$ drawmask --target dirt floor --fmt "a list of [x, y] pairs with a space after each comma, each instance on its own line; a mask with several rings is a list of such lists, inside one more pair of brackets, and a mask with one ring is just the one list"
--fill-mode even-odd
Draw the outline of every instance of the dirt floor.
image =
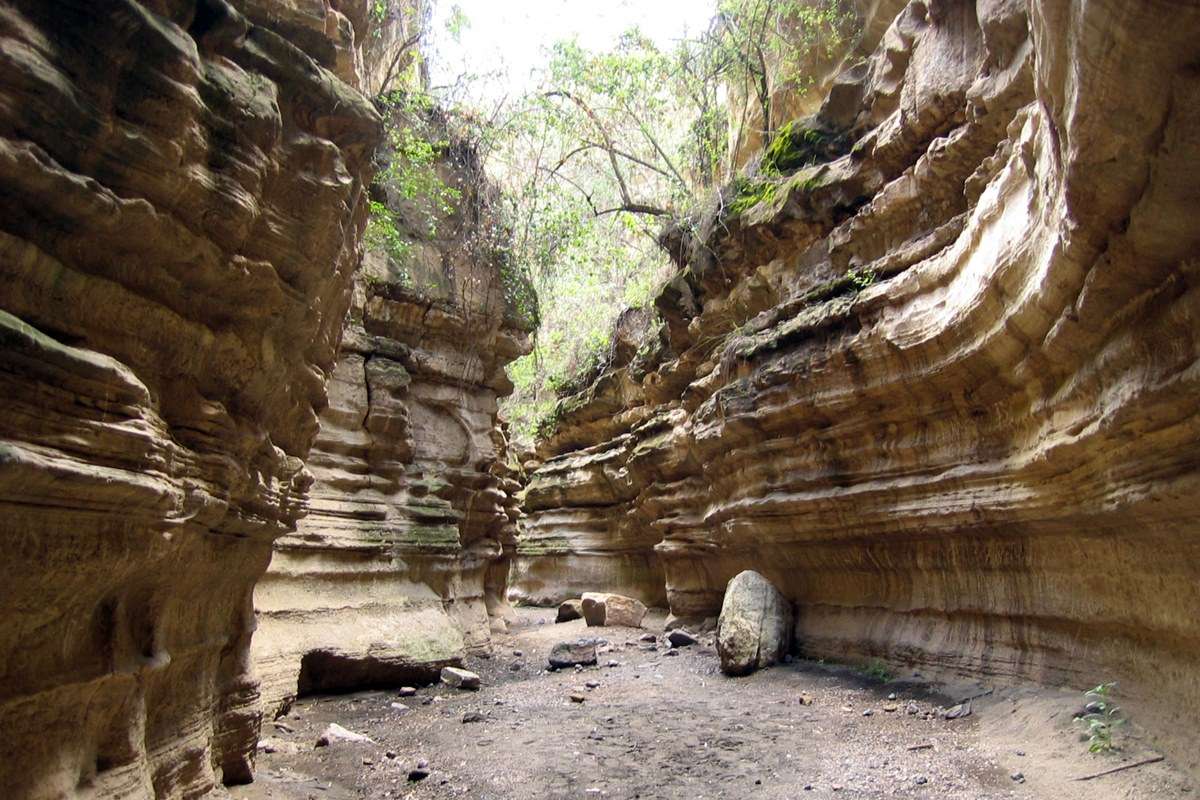
[[[492, 659], [471, 658], [466, 666], [483, 676], [483, 688], [475, 693], [432, 685], [407, 698], [392, 690], [303, 699], [284, 719], [265, 724], [255, 784], [229, 790], [235, 800], [348, 800], [352, 798], [471, 798], [481, 800], [540, 798], [748, 798], [765, 800], [815, 798], [1044, 798], [1048, 800], [1200, 797], [1194, 783], [1163, 761], [1084, 781], [1078, 778], [1156, 756], [1133, 724], [1121, 729], [1118, 754], [1089, 755], [1072, 719], [1082, 695], [1042, 690], [995, 690], [977, 685], [928, 687], [913, 680], [882, 681], [847, 668], [798, 661], [734, 680], [721, 674], [710, 634], [699, 645], [673, 650], [639, 640], [647, 631], [662, 633], [663, 616], [649, 616], [645, 629], [585, 628], [582, 621], [555, 625], [550, 611], [522, 610], [510, 635], [498, 638]], [[546, 672], [548, 652], [557, 641], [588, 635], [607, 639], [598, 666], [576, 671]], [[313, 746], [330, 722], [374, 740]], [[969, 698], [970, 715], [949, 721], [939, 713]], [[427, 778], [413, 782], [409, 772], [426, 762]]]

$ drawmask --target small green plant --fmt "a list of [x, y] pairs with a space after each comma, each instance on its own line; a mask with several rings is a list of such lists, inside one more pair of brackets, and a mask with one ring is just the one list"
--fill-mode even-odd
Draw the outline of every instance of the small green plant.
[[866, 269], [854, 270], [847, 272], [846, 276], [858, 292], [872, 285], [877, 279], [877, 274], [874, 270]]
[[735, 197], [730, 206], [730, 211], [734, 216], [743, 214], [751, 208], [761, 203], [774, 200], [779, 185], [770, 179], [739, 177], [734, 181]]
[[1077, 717], [1077, 721], [1083, 728], [1083, 738], [1089, 742], [1089, 753], [1107, 753], [1116, 749], [1113, 740], [1114, 729], [1125, 722], [1120, 709], [1113, 701], [1116, 685], [1115, 681], [1101, 684], [1084, 693], [1086, 702], [1085, 713]]
[[871, 678], [883, 682], [891, 681], [893, 675], [891, 671], [884, 662], [878, 659], [872, 659], [863, 670], [864, 674]]
[[826, 143], [828, 135], [819, 130], [803, 127], [800, 121], [794, 120], [783, 126], [765, 149], [760, 168], [764, 174], [777, 175], [797, 170], [823, 160], [820, 148]]

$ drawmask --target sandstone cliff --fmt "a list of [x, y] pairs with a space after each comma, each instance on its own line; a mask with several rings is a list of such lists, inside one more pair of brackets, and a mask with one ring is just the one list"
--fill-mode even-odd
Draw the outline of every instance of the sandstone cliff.
[[797, 604], [795, 648], [807, 656], [856, 661], [879, 657], [907, 667], [1082, 686], [1119, 678], [1130, 711], [1194, 766], [1200, 697], [1200, 485], [1199, 230], [1196, 221], [1200, 151], [1200, 8], [1195, 3], [917, 0], [866, 24], [874, 55], [847, 65], [816, 117], [798, 121], [769, 149], [758, 174], [739, 181], [691, 232], [673, 231], [665, 239], [681, 269], [655, 300], [655, 316], [582, 393], [565, 398], [527, 489], [514, 594], [549, 599], [576, 587], [544, 583], [564, 565], [588, 564], [590, 588], [653, 596], [664, 589], [675, 615], [715, 615], [727, 580], [745, 568], [765, 574]]
[[378, 114], [353, 87], [355, 32], [347, 17], [322, 2], [303, 7], [268, 0], [56, 3], [8, 0], [0, 4], [0, 532], [5, 554], [0, 563], [0, 795], [7, 798], [202, 797], [221, 782], [247, 781], [258, 732], [257, 687], [249, 669], [253, 585], [268, 563], [273, 539], [294, 525], [311, 479], [304, 468], [337, 347], [366, 214], [365, 189], [380, 128]]
[[511, 390], [502, 368], [528, 348], [525, 320], [513, 301], [519, 280], [504, 258], [503, 233], [491, 207], [494, 201], [473, 147], [449, 133], [437, 112], [423, 113], [420, 126], [398, 110], [394, 124], [429, 141], [447, 141], [435, 165], [449, 208], [413, 203], [385, 181], [376, 191], [397, 226], [370, 251], [356, 282], [354, 301], [310, 464], [315, 477], [305, 517], [295, 533], [278, 540], [271, 567], [254, 594], [259, 624], [252, 648], [269, 714], [285, 708], [298, 693], [405, 684], [435, 679], [441, 666], [460, 662], [466, 653], [490, 650], [489, 624], [503, 626], [508, 563], [516, 533], [511, 481], [503, 467], [504, 440], [497, 421], [497, 398]]

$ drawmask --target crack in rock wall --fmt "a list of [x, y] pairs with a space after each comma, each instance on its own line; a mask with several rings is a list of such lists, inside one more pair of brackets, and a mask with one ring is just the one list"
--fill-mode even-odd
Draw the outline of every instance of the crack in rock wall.
[[[795, 648], [806, 656], [865, 662], [876, 657], [922, 670], [1083, 687], [1120, 679], [1125, 707], [1188, 767], [1197, 768], [1189, 733], [1200, 723], [1200, 502], [1199, 226], [1200, 7], [1193, 3], [934, 0], [877, 6], [894, 16], [866, 22], [874, 53], [846, 65], [816, 117], [800, 123], [820, 136], [845, 136], [845, 154], [825, 153], [754, 197], [730, 189], [691, 234], [680, 229], [663, 237], [681, 268], [659, 295], [637, 346], [609, 363], [586, 390], [561, 401], [558, 422], [525, 489], [513, 596], [556, 600], [555, 572], [586, 561], [596, 589], [652, 596], [664, 588], [673, 614], [693, 619], [717, 613], [727, 580], [746, 568], [765, 574], [796, 603]], [[666, 580], [626, 564], [659, 564]]]
[[12, 798], [195, 798], [227, 782], [249, 781], [259, 722], [257, 683], [250, 669], [251, 591], [270, 558], [272, 540], [296, 524], [311, 478], [304, 467], [337, 348], [366, 215], [366, 186], [380, 129], [379, 115], [355, 88], [353, 24], [327, 4], [166, 0], [45, 3], [38, 0], [0, 2], [0, 474], [0, 617], [0, 795]]

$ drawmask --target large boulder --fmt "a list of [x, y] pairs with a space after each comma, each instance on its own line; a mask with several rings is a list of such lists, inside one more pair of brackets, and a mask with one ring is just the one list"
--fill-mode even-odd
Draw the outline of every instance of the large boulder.
[[582, 604], [582, 600], [577, 598], [564, 601], [559, 605], [555, 622], [562, 623], [579, 619], [583, 617]]
[[582, 597], [582, 614], [588, 626], [617, 626], [640, 627], [647, 610], [645, 604], [633, 598], [611, 593], [585, 593]]
[[793, 614], [790, 602], [771, 582], [757, 572], [746, 570], [734, 577], [727, 585], [717, 628], [717, 647], [722, 671], [729, 675], [744, 675], [777, 662], [788, 649]]

